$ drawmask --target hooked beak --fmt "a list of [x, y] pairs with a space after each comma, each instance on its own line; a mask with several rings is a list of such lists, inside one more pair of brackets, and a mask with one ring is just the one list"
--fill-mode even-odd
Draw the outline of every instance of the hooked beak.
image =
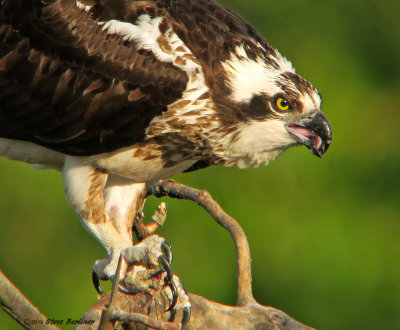
[[291, 135], [293, 135], [296, 140], [311, 150], [313, 154], [321, 158], [322, 158], [328, 149], [331, 143], [332, 139], [332, 132], [330, 124], [326, 117], [320, 112], [319, 112], [312, 117], [293, 123], [287, 124], [286, 128]]

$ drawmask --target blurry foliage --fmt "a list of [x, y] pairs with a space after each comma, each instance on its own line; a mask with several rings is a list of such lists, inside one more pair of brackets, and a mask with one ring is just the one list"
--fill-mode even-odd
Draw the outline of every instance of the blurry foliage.
[[[266, 168], [242, 170], [216, 167], [176, 177], [179, 181], [200, 188], [208, 189], [224, 208], [242, 224], [248, 236], [253, 253], [254, 293], [260, 303], [280, 308], [298, 320], [320, 329], [400, 329], [400, 202], [400, 155], [399, 151], [400, 93], [400, 2], [396, 0], [313, 0], [255, 1], [224, 0], [224, 4], [247, 19], [276, 47], [294, 63], [299, 73], [314, 83], [324, 96], [323, 108], [333, 127], [334, 135], [333, 145], [323, 160], [310, 156], [304, 147], [288, 151]], [[65, 201], [60, 174], [50, 171], [35, 171], [30, 166], [0, 159], [1, 176], [0, 193], [0, 267], [43, 312], [55, 319], [79, 318], [97, 298], [89, 277], [94, 259], [106, 256], [99, 244], [83, 230], [77, 217]], [[201, 209], [192, 203], [167, 199], [169, 217], [159, 233], [167, 238], [175, 253], [174, 269], [190, 291], [223, 303], [234, 304], [236, 297], [235, 253], [230, 237]], [[0, 312], [0, 328], [20, 328], [7, 316]], [[160, 200], [149, 198], [145, 211], [149, 217]]]

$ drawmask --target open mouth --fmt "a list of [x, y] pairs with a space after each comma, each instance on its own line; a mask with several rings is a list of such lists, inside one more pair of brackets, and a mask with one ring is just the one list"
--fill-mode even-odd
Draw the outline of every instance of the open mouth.
[[[299, 124], [291, 124], [286, 126], [289, 133], [295, 136], [296, 139], [310, 149], [313, 154], [321, 158], [328, 148], [329, 147], [320, 136], [311, 129], [306, 127]], [[325, 149], [324, 147], [325, 144]]]

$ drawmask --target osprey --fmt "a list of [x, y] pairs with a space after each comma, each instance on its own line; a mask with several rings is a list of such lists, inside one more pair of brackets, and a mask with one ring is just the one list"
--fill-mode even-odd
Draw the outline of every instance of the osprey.
[[[1, 0], [0, 59], [0, 156], [61, 171], [68, 201], [80, 216], [84, 227], [97, 238], [107, 251], [109, 258], [95, 262], [94, 271], [100, 279], [112, 279], [115, 274], [118, 257], [128, 249], [134, 254], [132, 227], [134, 216], [141, 208], [149, 187], [159, 180], [169, 178], [179, 173], [213, 165], [246, 167], [266, 164], [291, 146], [304, 145], [321, 158], [331, 143], [331, 129], [328, 121], [321, 111], [321, 95], [315, 87], [297, 74], [289, 61], [267, 43], [255, 29], [238, 16], [211, 0]], [[154, 244], [163, 245], [163, 239], [148, 242], [148, 252], [154, 251]]]

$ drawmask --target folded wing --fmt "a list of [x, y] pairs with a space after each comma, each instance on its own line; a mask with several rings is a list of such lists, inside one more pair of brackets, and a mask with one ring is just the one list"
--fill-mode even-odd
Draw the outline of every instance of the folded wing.
[[5, 0], [1, 3], [0, 54], [0, 137], [30, 141], [72, 155], [91, 155], [110, 151], [142, 141], [147, 127], [152, 119], [166, 111], [168, 105], [180, 98], [188, 80], [186, 72], [167, 61], [163, 61], [140, 43], [139, 37], [147, 33], [155, 33], [158, 26], [145, 25], [139, 18], [145, 17], [149, 20], [164, 16], [164, 9], [152, 1], [76, 1], [70, 0], [48, 1], [22, 0]]

